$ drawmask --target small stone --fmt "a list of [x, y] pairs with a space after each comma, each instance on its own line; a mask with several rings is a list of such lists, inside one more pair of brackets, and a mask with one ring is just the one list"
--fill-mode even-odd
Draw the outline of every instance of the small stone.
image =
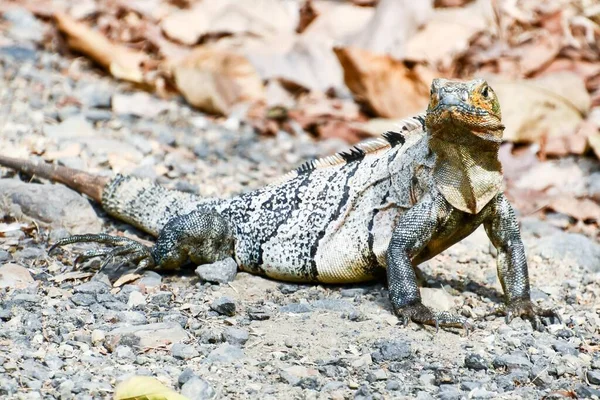
[[263, 309], [254, 307], [250, 307], [247, 309], [247, 313], [250, 320], [252, 320], [261, 321], [270, 319], [271, 315], [269, 312]]
[[103, 122], [111, 120], [111, 119], [113, 115], [111, 111], [107, 110], [96, 109], [93, 109], [85, 111], [85, 118], [91, 122]]
[[161, 284], [162, 280], [162, 276], [159, 274], [153, 271], [145, 271], [142, 277], [138, 280], [137, 284], [142, 287], [148, 288], [152, 288], [159, 287]]
[[229, 327], [224, 330], [223, 335], [224, 340], [229, 344], [242, 346], [248, 341], [249, 337], [249, 333], [247, 330], [233, 327]]
[[350, 288], [346, 289], [342, 289], [339, 294], [343, 297], [353, 298], [358, 297], [364, 295], [367, 291], [366, 289], [362, 288]]
[[343, 388], [347, 385], [343, 382], [337, 381], [331, 381], [329, 382], [328, 382], [324, 385], [323, 386], [320, 391], [323, 393], [326, 393], [338, 390], [339, 389]]
[[210, 264], [204, 264], [197, 267], [195, 273], [199, 276], [201, 280], [213, 283], [227, 283], [233, 281], [236, 276], [238, 267], [236, 262], [230, 257]]
[[229, 363], [235, 361], [244, 357], [244, 352], [239, 347], [231, 345], [227, 343], [224, 343], [220, 345], [207, 356], [204, 361], [206, 363]]
[[282, 283], [278, 285], [278, 288], [282, 294], [292, 294], [299, 290], [300, 287], [298, 285], [292, 284]]
[[386, 385], [386, 390], [392, 391], [396, 391], [400, 389], [400, 387], [401, 387], [399, 382], [395, 380], [389, 380]]
[[135, 359], [135, 355], [132, 350], [129, 346], [120, 345], [115, 349], [114, 354], [115, 354], [117, 358], [122, 359], [133, 360]]
[[199, 356], [199, 352], [193, 346], [185, 344], [179, 343], [174, 343], [171, 349], [171, 352], [174, 357], [178, 359], [188, 360], [193, 358]]
[[346, 313], [355, 312], [355, 308], [352, 304], [345, 300], [337, 299], [322, 299], [311, 302], [311, 306], [316, 309], [321, 309], [331, 311], [344, 312]]
[[104, 341], [106, 336], [106, 333], [102, 330], [98, 329], [94, 329], [91, 334], [91, 338], [92, 344], [96, 345]]
[[586, 374], [587, 379], [589, 382], [590, 383], [596, 385], [600, 385], [600, 371], [596, 370], [588, 370]]
[[488, 363], [485, 358], [481, 355], [473, 353], [466, 355], [464, 363], [466, 367], [475, 370], [484, 370], [488, 369]]
[[207, 400], [212, 399], [216, 396], [216, 392], [212, 387], [207, 381], [196, 376], [193, 376], [188, 380], [184, 383], [181, 389], [181, 394], [191, 400]]
[[27, 287], [35, 282], [27, 268], [13, 263], [8, 263], [0, 266], [0, 288], [23, 289]]
[[385, 340], [380, 343], [378, 351], [372, 353], [372, 357], [374, 361], [378, 362], [385, 361], [399, 361], [411, 357], [411, 349], [410, 345], [406, 342], [398, 340]]
[[179, 375], [178, 379], [178, 383], [180, 387], [181, 386], [187, 382], [187, 381], [196, 376], [192, 369], [188, 368], [187, 368]]
[[161, 306], [168, 306], [173, 296], [171, 292], [167, 291], [159, 291], [152, 296], [150, 300], [151, 303]]
[[104, 294], [110, 292], [110, 286], [103, 282], [97, 280], [93, 280], [74, 287], [74, 293], [98, 294]]
[[236, 306], [234, 300], [228, 297], [224, 296], [215, 300], [210, 304], [210, 308], [218, 313], [222, 315], [231, 316], [235, 315], [236, 311]]
[[352, 362], [351, 366], [358, 369], [372, 364], [372, 355], [367, 353], [362, 355]]
[[385, 380], [387, 379], [387, 374], [385, 370], [383, 369], [376, 369], [378, 370], [371, 371], [367, 376], [367, 380], [370, 382]]
[[530, 369], [532, 365], [526, 356], [520, 354], [515, 353], [511, 354], [506, 354], [495, 357], [492, 363], [495, 368], [505, 368], [510, 369], [519, 368]]
[[435, 375], [430, 373], [427, 373], [420, 376], [419, 377], [419, 382], [423, 385], [428, 386], [432, 386], [436, 384], [436, 380]]
[[147, 319], [145, 314], [141, 312], [137, 311], [123, 311], [118, 313], [117, 314], [116, 319], [120, 322], [132, 325], [143, 325], [147, 323]]
[[71, 301], [75, 304], [79, 306], [89, 306], [96, 303], [97, 301], [95, 296], [91, 294], [83, 293], [76, 293], [71, 297]]
[[312, 309], [308, 304], [302, 303], [292, 303], [279, 307], [279, 311], [281, 312], [292, 313], [307, 313], [312, 311]]
[[124, 342], [132, 341], [138, 346], [142, 348], [147, 347], [158, 347], [165, 344], [165, 342], [176, 343], [184, 341], [188, 339], [188, 334], [179, 324], [173, 323], [154, 323], [143, 325], [120, 327], [113, 330], [106, 335], [105, 345], [109, 350], [115, 348], [119, 343]]
[[146, 303], [145, 297], [141, 292], [137, 291], [132, 291], [129, 295], [127, 306], [130, 308], [134, 308], [145, 305]]

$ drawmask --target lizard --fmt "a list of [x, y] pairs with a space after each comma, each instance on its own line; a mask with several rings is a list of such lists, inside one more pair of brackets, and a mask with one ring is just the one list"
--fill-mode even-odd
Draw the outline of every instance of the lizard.
[[508, 322], [517, 315], [528, 319], [541, 328], [541, 317], [559, 317], [554, 310], [540, 308], [532, 303], [527, 261], [518, 222], [513, 209], [502, 190], [503, 176], [498, 154], [504, 131], [498, 97], [484, 79], [462, 81], [437, 78], [432, 81], [429, 103], [425, 112], [403, 120], [396, 130], [383, 133], [380, 137], [357, 144], [349, 150], [306, 162], [277, 181], [263, 187], [228, 198], [206, 198], [165, 188], [148, 180], [120, 174], [110, 177], [98, 176], [59, 165], [0, 156], [0, 165], [64, 184], [100, 203], [107, 213], [156, 237], [151, 247], [129, 238], [100, 233], [69, 236], [57, 241], [49, 250], [79, 242], [97, 242], [108, 246], [82, 252], [75, 261], [105, 256], [104, 266], [115, 257], [137, 265], [137, 269], [176, 270], [189, 263], [198, 265], [233, 257], [241, 270], [282, 281], [342, 284], [374, 280], [386, 273], [390, 300], [394, 312], [405, 325], [410, 321], [437, 326], [470, 328], [465, 316], [432, 309], [423, 304], [417, 282], [417, 266], [468, 236], [482, 224], [497, 253], [497, 270], [505, 301], [503, 312]]

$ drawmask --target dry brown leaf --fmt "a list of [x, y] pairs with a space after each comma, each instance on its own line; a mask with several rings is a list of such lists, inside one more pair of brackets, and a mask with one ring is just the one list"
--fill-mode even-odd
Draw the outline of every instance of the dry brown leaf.
[[574, 197], [561, 196], [563, 197], [556, 198], [547, 206], [557, 212], [568, 215], [580, 221], [600, 220], [600, 205], [590, 199], [584, 198], [579, 199]]
[[589, 137], [598, 132], [598, 126], [593, 122], [589, 120], [584, 120], [574, 133], [568, 135], [551, 137], [543, 136], [540, 148], [540, 154], [543, 159], [546, 156], [565, 156], [570, 154], [583, 155], [588, 148]]
[[407, 41], [405, 57], [409, 59], [424, 59], [435, 65], [440, 63], [444, 66], [448, 66], [455, 56], [468, 48], [473, 37], [480, 32], [490, 28], [493, 16], [491, 8], [486, 6], [490, 3], [479, 1], [466, 7], [462, 8], [436, 9], [432, 16], [424, 27]]
[[253, 65], [243, 55], [233, 52], [204, 46], [197, 48], [187, 57], [173, 67], [173, 74], [176, 86], [189, 103], [204, 111], [219, 114], [228, 114], [233, 106], [241, 102], [250, 102], [264, 100], [264, 89], [262, 81]]
[[192, 45], [197, 44], [203, 35], [210, 35], [249, 34], [260, 37], [267, 36], [275, 36], [285, 33], [293, 33], [298, 21], [298, 8], [277, 0], [248, 1], [242, 2], [234, 0], [200, 1], [190, 9], [178, 11], [163, 19], [161, 26], [167, 37], [185, 44]]
[[301, 33], [317, 18], [318, 14], [313, 4], [312, 0], [305, 0], [299, 11], [300, 15], [298, 24], [296, 28], [296, 33]]
[[137, 83], [144, 83], [144, 76], [142, 68], [143, 63], [149, 60], [148, 54], [132, 50], [121, 45], [110, 42], [106, 37], [82, 23], [76, 21], [67, 15], [59, 12], [54, 14], [58, 29], [66, 36], [67, 42], [70, 48], [86, 55], [110, 72], [114, 77], [125, 80]]
[[119, 277], [113, 284], [113, 287], [119, 287], [127, 283], [133, 282], [134, 281], [140, 278], [142, 275], [135, 273], [129, 273]]
[[48, 279], [50, 280], [59, 283], [60, 283], [67, 280], [77, 280], [84, 279], [90, 277], [94, 275], [94, 273], [90, 272], [71, 271], [73, 272], [69, 272], [53, 276]]
[[345, 46], [361, 48], [376, 53], [389, 55], [396, 58], [404, 58], [406, 42], [417, 30], [423, 24], [428, 20], [432, 12], [432, 0], [381, 0], [375, 9], [375, 13], [365, 28], [345, 42]]
[[429, 100], [429, 89], [434, 73], [423, 65], [416, 63], [406, 63], [387, 56], [376, 55], [368, 51], [355, 48], [335, 48], [334, 51], [340, 62], [344, 71], [344, 80], [358, 102], [364, 103], [375, 115], [387, 118], [401, 118], [421, 112], [426, 108]]
[[582, 121], [584, 116], [589, 110], [589, 96], [580, 77], [567, 72], [544, 76], [541, 80], [513, 81], [497, 77], [489, 77], [488, 81], [498, 96], [501, 106], [504, 123], [506, 127], [504, 134], [504, 140], [519, 143], [538, 142], [545, 134], [548, 138], [572, 134]]
[[524, 76], [529, 76], [541, 70], [551, 63], [557, 56], [561, 48], [561, 36], [551, 34], [543, 30], [539, 35], [528, 42], [515, 48], [510, 55], [518, 58], [519, 62], [520, 73]]

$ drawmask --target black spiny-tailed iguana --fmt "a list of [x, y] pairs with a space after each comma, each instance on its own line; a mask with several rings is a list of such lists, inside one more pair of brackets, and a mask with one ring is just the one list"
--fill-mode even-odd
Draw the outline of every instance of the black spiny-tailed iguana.
[[209, 263], [232, 256], [242, 270], [284, 281], [338, 283], [367, 281], [387, 270], [390, 300], [396, 313], [406, 324], [410, 319], [420, 323], [447, 326], [467, 326], [465, 317], [429, 309], [422, 304], [414, 268], [467, 236], [482, 224], [497, 251], [498, 274], [505, 293], [507, 317], [524, 316], [539, 324], [541, 316], [555, 316], [554, 311], [537, 309], [531, 302], [526, 257], [513, 209], [502, 192], [502, 168], [497, 156], [503, 132], [499, 103], [493, 91], [483, 79], [464, 82], [437, 79], [432, 82], [430, 103], [427, 112], [404, 121], [397, 132], [386, 132], [381, 138], [358, 145], [346, 152], [306, 163], [275, 184], [228, 199], [202, 198], [186, 193], [169, 190], [143, 179], [119, 175], [111, 179], [92, 175], [65, 167], [0, 157], [0, 165], [60, 182], [98, 201], [109, 214], [157, 237], [155, 246], [147, 247], [131, 239], [101, 234], [77, 235], [58, 241], [54, 246], [83, 242], [97, 242], [117, 247], [88, 251], [78, 258], [120, 256], [137, 263], [139, 269], [177, 269], [186, 263]]

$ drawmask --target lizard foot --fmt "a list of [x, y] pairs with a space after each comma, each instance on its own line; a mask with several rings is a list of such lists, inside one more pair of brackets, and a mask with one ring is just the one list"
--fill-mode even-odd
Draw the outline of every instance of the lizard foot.
[[530, 320], [534, 328], [539, 331], [543, 330], [544, 323], [543, 325], [542, 316], [554, 320], [558, 320], [559, 323], [562, 323], [562, 319], [556, 310], [550, 309], [543, 309], [534, 305], [529, 299], [518, 299], [513, 301], [502, 310], [500, 312], [506, 316], [506, 322], [507, 324], [511, 322], [513, 318], [518, 316], [522, 318]]
[[419, 302], [399, 308], [395, 308], [396, 313], [406, 327], [410, 320], [418, 323], [436, 326], [436, 333], [439, 329], [439, 327], [453, 327], [464, 328], [468, 336], [468, 334], [471, 327], [466, 318], [451, 313], [446, 311], [436, 312]]
[[115, 248], [107, 249], [89, 250], [77, 256], [74, 262], [74, 267], [78, 263], [94, 257], [106, 257], [97, 272], [101, 271], [116, 257], [122, 257], [123, 263], [132, 262], [137, 264], [136, 273], [150, 267], [154, 266], [154, 259], [150, 248], [134, 240], [125, 237], [106, 235], [108, 234], [85, 234], [83, 235], [75, 235], [59, 240], [49, 249], [49, 253], [59, 247], [76, 243], [89, 242], [93, 242], [116, 246]]

